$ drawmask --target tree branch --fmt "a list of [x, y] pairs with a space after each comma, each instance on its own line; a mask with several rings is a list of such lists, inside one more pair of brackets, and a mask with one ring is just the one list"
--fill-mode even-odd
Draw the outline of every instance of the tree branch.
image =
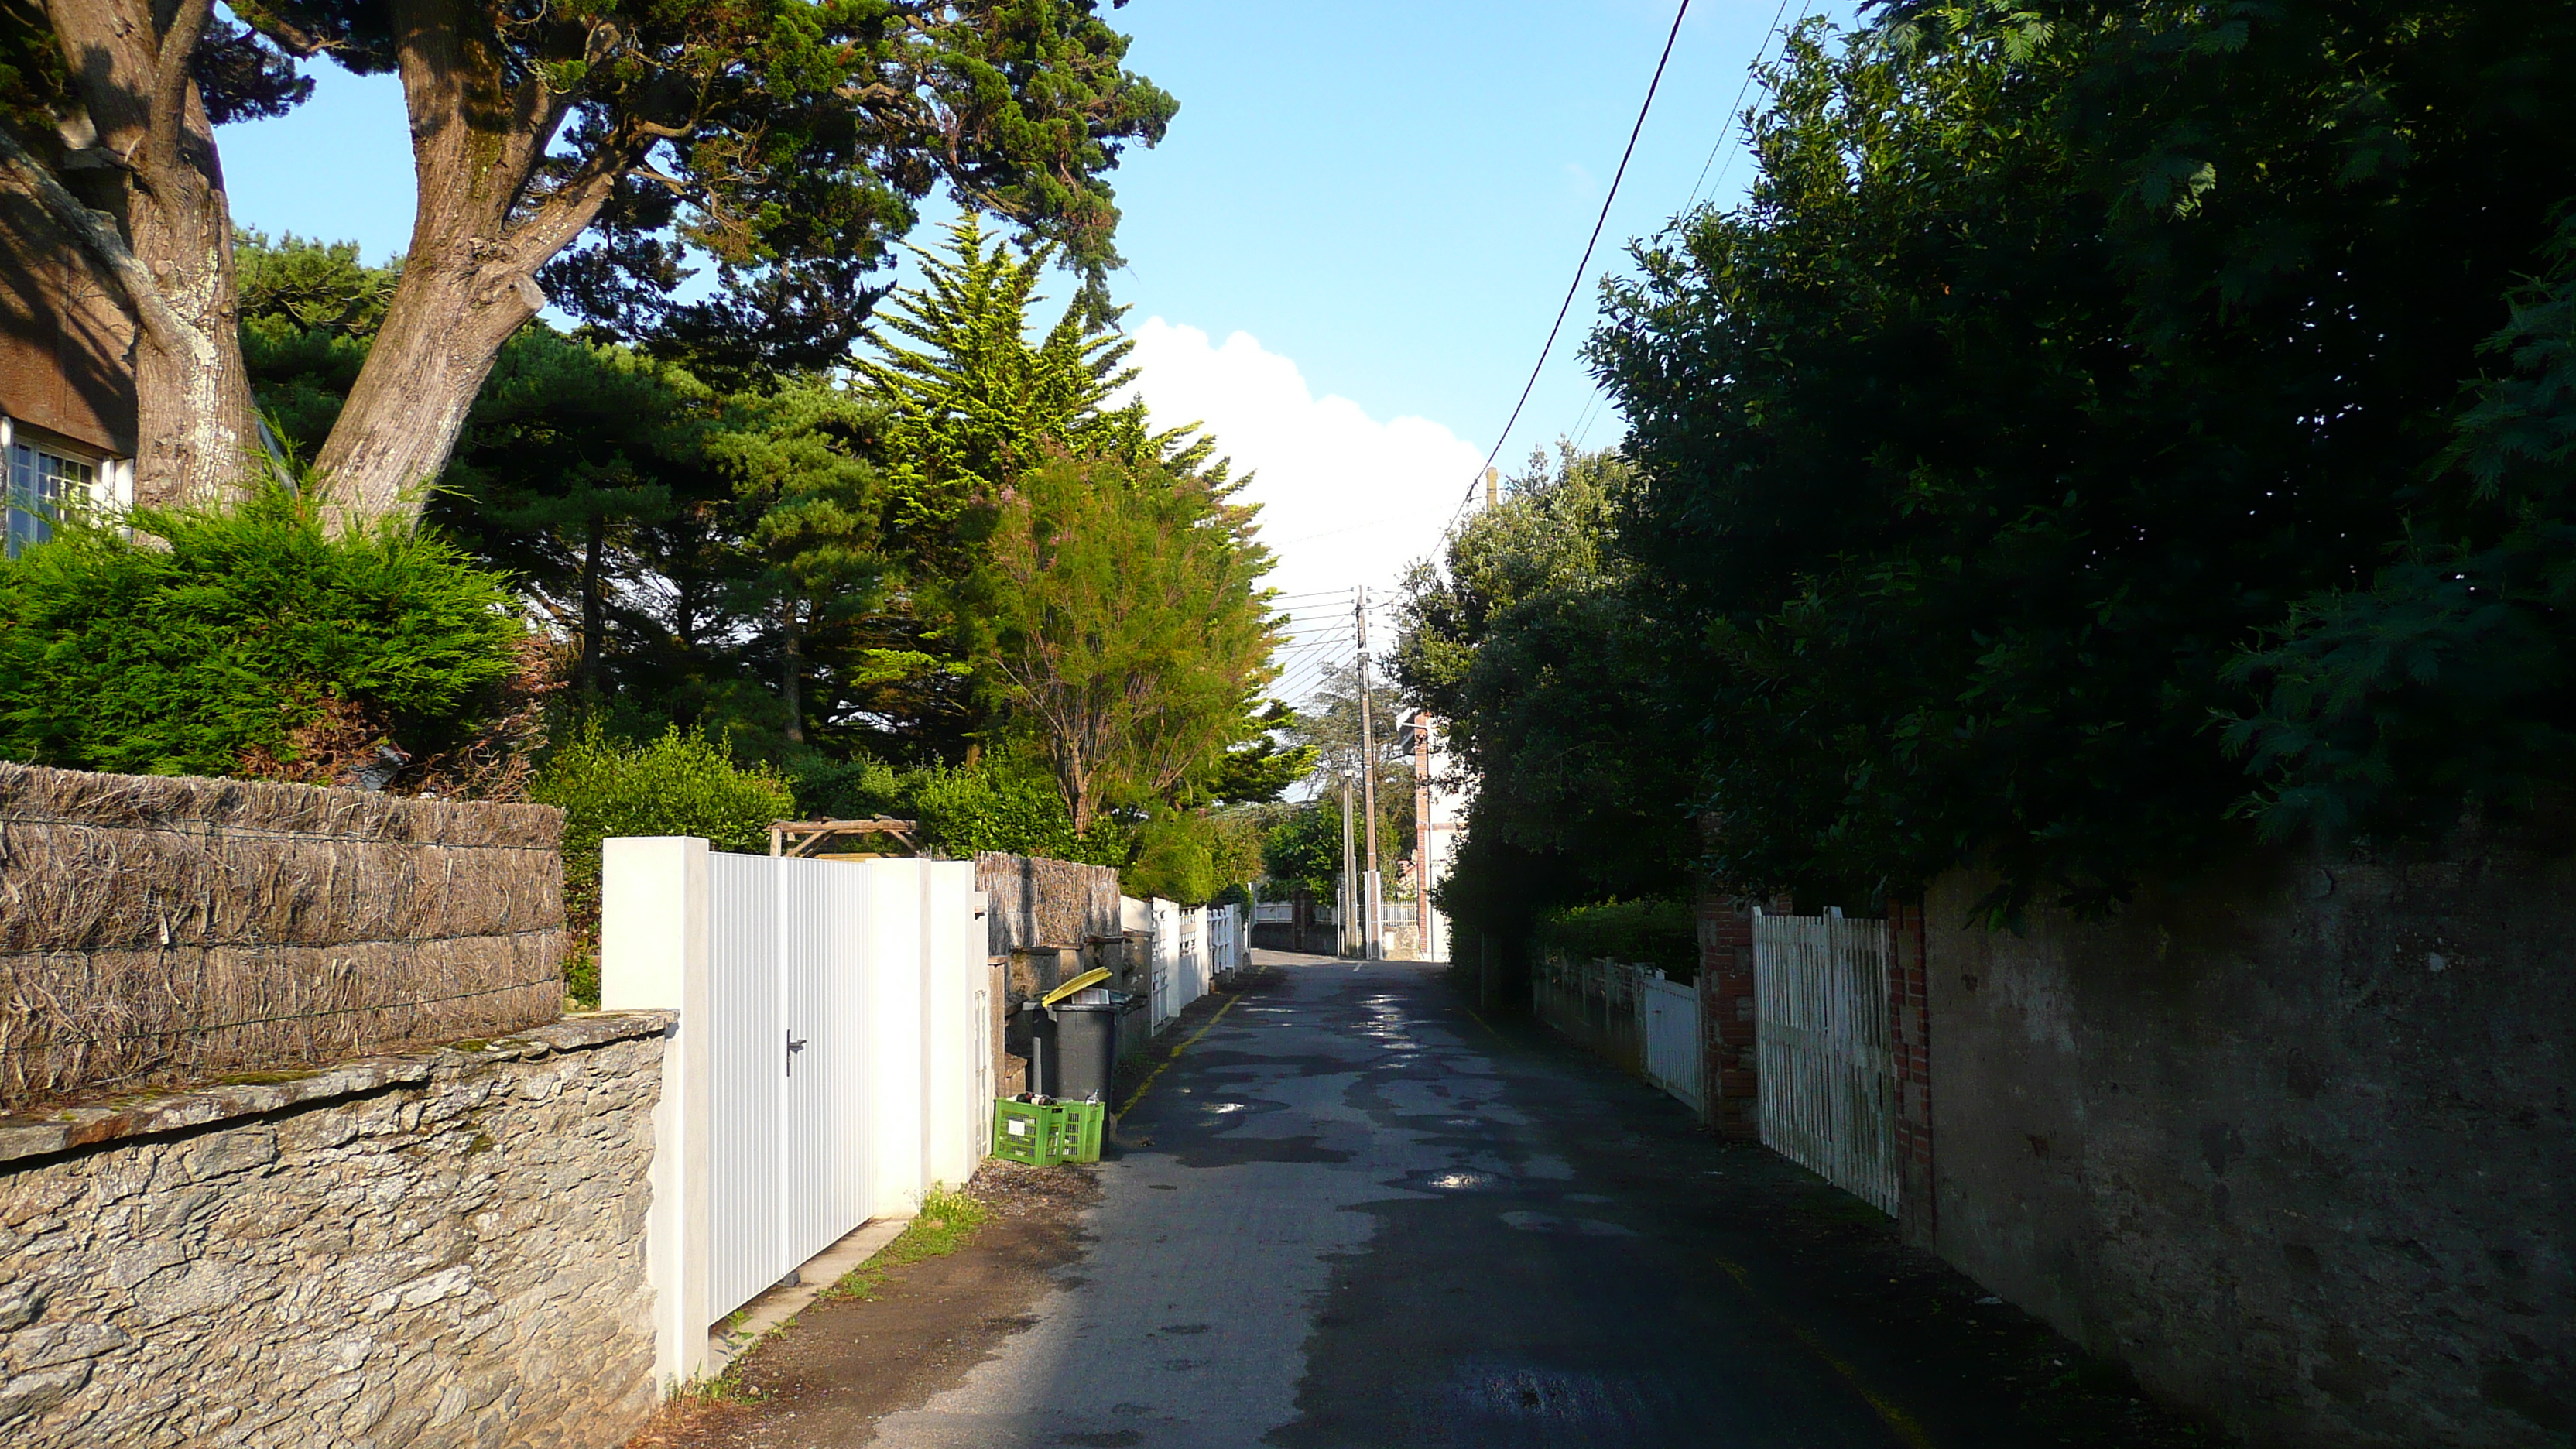
[[179, 141], [184, 131], [187, 90], [191, 82], [190, 61], [211, 13], [213, 0], [181, 0], [170, 26], [159, 45], [145, 144], [154, 170], [166, 173], [179, 165]]
[[105, 218], [82, 203], [42, 163], [25, 151], [5, 128], [0, 128], [0, 163], [55, 221], [79, 240], [127, 296], [144, 331], [161, 351], [212, 367], [217, 362], [212, 341], [178, 316], [158, 289], [149, 272]]

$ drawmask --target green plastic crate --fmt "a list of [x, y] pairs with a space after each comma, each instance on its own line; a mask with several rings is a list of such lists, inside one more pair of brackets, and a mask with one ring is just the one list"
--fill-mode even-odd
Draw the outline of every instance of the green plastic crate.
[[1052, 1166], [1063, 1161], [1063, 1110], [1061, 1106], [1041, 1106], [998, 1098], [995, 1107], [991, 1156], [1038, 1167]]
[[1104, 1103], [1061, 1103], [1042, 1106], [998, 1098], [995, 1108], [991, 1156], [1042, 1168], [1064, 1162], [1094, 1162], [1100, 1159], [1106, 1116]]
[[1059, 1140], [1062, 1160], [1072, 1162], [1095, 1162], [1101, 1159], [1107, 1105], [1097, 1102], [1060, 1104], [1056, 1109], [1061, 1115]]

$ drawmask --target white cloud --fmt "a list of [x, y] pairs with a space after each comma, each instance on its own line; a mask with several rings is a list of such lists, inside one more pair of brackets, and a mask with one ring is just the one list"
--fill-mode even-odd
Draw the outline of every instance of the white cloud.
[[1236, 476], [1254, 475], [1239, 499], [1261, 505], [1261, 538], [1280, 558], [1270, 582], [1287, 595], [1362, 585], [1389, 597], [1407, 564], [1437, 551], [1445, 528], [1482, 461], [1481, 451], [1438, 424], [1416, 416], [1374, 421], [1356, 402], [1337, 396], [1314, 397], [1293, 360], [1267, 352], [1252, 335], [1238, 331], [1216, 346], [1205, 331], [1155, 317], [1134, 332], [1138, 388], [1159, 428], [1201, 421], [1234, 463]]

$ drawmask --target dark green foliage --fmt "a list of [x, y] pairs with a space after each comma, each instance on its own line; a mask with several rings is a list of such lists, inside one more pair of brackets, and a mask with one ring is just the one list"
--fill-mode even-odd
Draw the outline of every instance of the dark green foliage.
[[1262, 856], [1266, 875], [1280, 890], [1302, 888], [1318, 899], [1333, 900], [1343, 863], [1341, 819], [1337, 802], [1319, 802], [1302, 806], [1272, 825], [1262, 836]]
[[1540, 949], [1557, 951], [1574, 960], [1606, 959], [1660, 968], [1671, 981], [1688, 982], [1695, 977], [1697, 965], [1697, 924], [1692, 908], [1684, 902], [1649, 900], [1561, 908], [1544, 915], [1535, 931]]
[[2265, 790], [2250, 804], [2270, 835], [2306, 826], [2416, 831], [2442, 828], [2465, 802], [2508, 812], [2546, 801], [2563, 806], [2576, 771], [2576, 450], [2576, 214], [2562, 221], [2552, 276], [2514, 299], [2511, 320], [2486, 346], [2505, 371], [2473, 388], [2450, 449], [2430, 468], [2405, 547], [2365, 591], [2323, 593], [2298, 601], [2270, 647], [2237, 659], [2229, 673], [2263, 687], [2263, 709], [2231, 724], [2227, 741], [2248, 753]]
[[362, 265], [355, 242], [323, 243], [288, 234], [275, 243], [257, 231], [242, 231], [234, 238], [242, 355], [260, 407], [287, 442], [309, 456], [328, 435], [357, 376], [399, 277], [399, 265], [379, 268]]
[[1510, 841], [1476, 833], [1471, 824], [1453, 859], [1451, 875], [1432, 890], [1433, 904], [1451, 919], [1455, 964], [1480, 970], [1489, 958], [1497, 999], [1506, 1003], [1527, 1001], [1528, 974], [1540, 922], [1553, 910], [1598, 901], [1599, 893], [1587, 884], [1580, 862], [1557, 853], [1533, 850]]
[[7, 126], [15, 136], [33, 139], [40, 144], [53, 133], [57, 116], [72, 93], [60, 46], [44, 17], [42, 0], [0, 0], [0, 126]]
[[470, 731], [482, 703], [517, 668], [513, 649], [523, 635], [505, 582], [438, 537], [387, 526], [332, 537], [309, 502], [272, 487], [230, 512], [141, 511], [130, 522], [168, 546], [130, 543], [120, 530], [74, 524], [0, 568], [0, 755], [39, 763], [131, 773], [224, 775], [237, 772], [254, 753], [292, 764], [297, 732], [344, 706], [418, 756], [455, 744]]
[[1223, 806], [1275, 803], [1288, 788], [1314, 771], [1321, 753], [1315, 746], [1283, 743], [1275, 731], [1292, 728], [1297, 716], [1285, 705], [1274, 701], [1265, 711], [1248, 721], [1261, 732], [1251, 740], [1236, 745], [1217, 758], [1201, 788], [1207, 798]]
[[794, 793], [801, 819], [860, 819], [887, 816], [904, 818], [912, 803], [907, 778], [882, 761], [863, 755], [844, 760], [816, 752], [792, 758], [780, 767]]
[[[1717, 874], [1734, 885], [1859, 906], [1963, 864], [1997, 870], [1996, 919], [2040, 898], [2107, 908], [2144, 875], [2190, 870], [2232, 837], [2224, 818], [2246, 785], [2212, 721], [2245, 705], [2228, 664], [2263, 629], [2286, 626], [2330, 652], [2328, 615], [2291, 609], [2363, 585], [2417, 517], [2428, 541], [2454, 532], [2426, 497], [2426, 467], [2446, 448], [2453, 401], [2517, 276], [2538, 270], [2555, 206], [2576, 192], [2576, 9], [2431, 0], [2195, 5], [2098, 2], [2021, 8], [1899, 4], [1840, 46], [1811, 26], [1777, 69], [1754, 143], [1763, 171], [1743, 210], [1699, 215], [1639, 254], [1642, 278], [1615, 286], [1590, 357], [1633, 425], [1627, 449], [1650, 484], [1618, 531], [1678, 639], [1705, 641], [1669, 686], [1697, 712], [1698, 796]], [[2259, 763], [2332, 765], [2276, 731]], [[2462, 722], [2489, 728], [2506, 707], [2465, 702]]]
[[1408, 578], [1402, 636], [1392, 666], [1406, 696], [1447, 721], [1452, 758], [1479, 781], [1469, 812], [1468, 835], [1561, 859], [1586, 897], [1611, 898], [1679, 890], [1690, 854], [1691, 743], [1700, 709], [1671, 687], [1679, 640], [1616, 535], [1620, 515], [1637, 501], [1638, 483], [1628, 462], [1613, 453], [1580, 454], [1563, 445], [1553, 466], [1538, 456], [1499, 508], [1472, 515], [1449, 541], [1441, 568], [1420, 567]]
[[[505, 344], [475, 403], [425, 518], [517, 577], [539, 610], [579, 642], [572, 684], [577, 697], [594, 702], [606, 692], [612, 635], [651, 638], [654, 622], [615, 588], [620, 549], [644, 526], [668, 521], [684, 507], [724, 495], [725, 483], [703, 456], [706, 437], [721, 409], [711, 392], [686, 374], [623, 349], [593, 346], [532, 323]], [[623, 610], [622, 629], [611, 631], [610, 610]]]
[[[440, 82], [534, 101], [466, 111], [485, 141], [465, 154], [504, 157], [523, 148], [548, 157], [522, 211], [577, 189], [569, 176], [611, 188], [597, 245], [567, 253], [545, 272], [545, 285], [587, 320], [735, 383], [764, 372], [829, 366], [847, 347], [879, 291], [866, 284], [935, 187], [1055, 240], [1093, 277], [1115, 265], [1115, 206], [1107, 179], [1126, 145], [1159, 141], [1176, 107], [1170, 97], [1121, 65], [1128, 43], [1084, 0], [949, 7], [898, 0], [622, 0], [538, 7], [477, 0], [414, 16], [389, 0], [242, 0], [233, 13], [278, 45], [370, 74], [398, 68], [398, 34], [422, 32], [412, 53], [446, 58]], [[715, 262], [715, 289], [676, 294], [683, 244]]]

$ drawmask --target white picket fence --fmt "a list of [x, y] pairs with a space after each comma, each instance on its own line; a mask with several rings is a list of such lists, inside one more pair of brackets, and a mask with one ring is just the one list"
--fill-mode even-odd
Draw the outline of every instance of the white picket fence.
[[985, 906], [970, 863], [914, 860], [827, 861], [720, 854], [690, 836], [605, 841], [602, 907], [602, 1005], [608, 1009], [676, 1009], [681, 1019], [665, 1052], [662, 1096], [656, 1111], [647, 1269], [656, 1292], [657, 1372], [667, 1385], [694, 1378], [706, 1367], [709, 1327], [867, 1220], [911, 1214], [932, 1185], [963, 1183], [983, 1157], [992, 1094]]
[[1248, 927], [1238, 906], [1186, 908], [1159, 898], [1142, 901], [1123, 897], [1122, 911], [1130, 930], [1144, 933], [1149, 970], [1150, 1031], [1158, 1032], [1211, 989], [1217, 973], [1237, 969], [1248, 962]]
[[1641, 976], [1637, 1010], [1644, 1019], [1645, 1073], [1648, 1081], [1697, 1110], [1702, 1106], [1700, 1003], [1696, 984], [1683, 986], [1656, 975]]
[[1894, 1135], [1895, 1105], [1888, 976], [1893, 944], [1885, 921], [1757, 914], [1754, 933], [1760, 1131], [1763, 1143], [1890, 1214], [1898, 1212], [1899, 1180]]
[[1551, 956], [1536, 963], [1532, 975], [1533, 1009], [1543, 1022], [1580, 1041], [1695, 1109], [1702, 1107], [1700, 1009], [1697, 985], [1676, 985], [1654, 968], [1604, 959], [1582, 962]]

